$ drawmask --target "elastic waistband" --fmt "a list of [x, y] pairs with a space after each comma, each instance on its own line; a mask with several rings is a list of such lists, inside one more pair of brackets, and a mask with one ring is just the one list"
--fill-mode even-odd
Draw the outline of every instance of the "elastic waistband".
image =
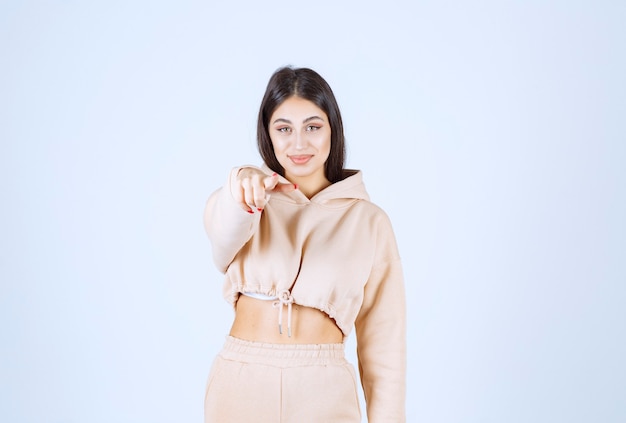
[[237, 338], [228, 335], [220, 355], [223, 359], [251, 363], [263, 364], [280, 367], [287, 367], [309, 365], [342, 364], [346, 363], [345, 354], [345, 346], [343, 343], [321, 344], [285, 344], [265, 343], [249, 341]]

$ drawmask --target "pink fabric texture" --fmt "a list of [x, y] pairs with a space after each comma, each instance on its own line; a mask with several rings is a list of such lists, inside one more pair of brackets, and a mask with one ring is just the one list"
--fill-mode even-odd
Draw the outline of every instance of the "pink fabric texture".
[[269, 344], [246, 341], [228, 336], [223, 349], [214, 362], [208, 379], [205, 400], [205, 423], [318, 423], [322, 422], [345, 423], [361, 423], [361, 414], [359, 407], [355, 372], [353, 366], [344, 358], [344, 344]]

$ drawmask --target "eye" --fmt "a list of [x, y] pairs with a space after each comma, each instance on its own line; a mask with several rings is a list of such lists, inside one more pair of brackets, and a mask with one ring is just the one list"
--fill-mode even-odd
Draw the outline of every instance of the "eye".
[[321, 126], [313, 125], [308, 125], [306, 128], [306, 130], [310, 132], [315, 131], [316, 131], [321, 128]]
[[280, 127], [276, 129], [276, 130], [281, 133], [289, 133], [291, 132], [291, 128], [287, 127]]

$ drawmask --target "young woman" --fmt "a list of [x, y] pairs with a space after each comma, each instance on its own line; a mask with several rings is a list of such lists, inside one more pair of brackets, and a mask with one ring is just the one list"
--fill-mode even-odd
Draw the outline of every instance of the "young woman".
[[405, 422], [405, 375], [406, 367], [404, 287], [400, 259], [392, 227], [386, 214], [369, 200], [360, 171], [344, 169], [345, 146], [341, 114], [332, 90], [324, 79], [311, 69], [285, 67], [276, 71], [269, 81], [258, 115], [258, 146], [264, 165], [235, 167], [230, 173], [225, 185], [212, 194], [207, 202], [204, 220], [216, 266], [225, 274], [224, 297], [235, 307], [235, 317], [224, 347], [213, 363], [207, 386], [205, 402], [205, 421], [221, 423], [279, 422], [320, 423], [361, 422], [354, 367], [344, 357], [344, 341], [355, 328], [360, 378], [364, 392], [369, 423]]

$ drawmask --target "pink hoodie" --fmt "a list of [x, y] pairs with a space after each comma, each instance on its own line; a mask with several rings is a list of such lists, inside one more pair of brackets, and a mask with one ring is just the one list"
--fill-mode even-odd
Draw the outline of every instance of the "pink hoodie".
[[[242, 291], [275, 296], [287, 289], [296, 304], [320, 309], [334, 319], [346, 338], [354, 327], [356, 331], [359, 368], [367, 406], [368, 422], [405, 422], [406, 334], [404, 284], [400, 259], [392, 226], [384, 211], [369, 201], [360, 171], [346, 171], [346, 178], [328, 187], [309, 199], [300, 191], [272, 193], [262, 213], [247, 214], [232, 198], [229, 184], [241, 168], [232, 169], [225, 186], [214, 192], [207, 201], [204, 223], [212, 245], [213, 259], [218, 269], [225, 274], [224, 296], [233, 306]], [[262, 170], [270, 176], [273, 172], [263, 165]], [[281, 177], [279, 182], [290, 183]]]

